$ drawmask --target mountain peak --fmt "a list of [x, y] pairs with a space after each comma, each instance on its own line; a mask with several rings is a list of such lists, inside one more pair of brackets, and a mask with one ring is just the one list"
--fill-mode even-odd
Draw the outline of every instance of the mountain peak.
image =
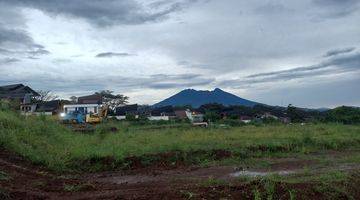
[[225, 92], [223, 90], [219, 88], [216, 88], [212, 91], [215, 92]]
[[186, 89], [152, 106], [155, 107], [170, 106], [181, 106], [190, 105], [193, 107], [199, 107], [202, 105], [212, 103], [217, 103], [225, 105], [236, 105], [249, 106], [251, 107], [259, 103], [244, 99], [239, 97], [235, 95], [222, 90], [220, 88], [216, 88], [212, 91], [204, 90]]

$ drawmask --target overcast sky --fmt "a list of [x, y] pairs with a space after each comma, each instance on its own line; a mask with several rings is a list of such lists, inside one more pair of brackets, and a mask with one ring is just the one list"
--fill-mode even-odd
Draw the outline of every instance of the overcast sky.
[[51, 90], [63, 98], [88, 94], [103, 89], [107, 89], [130, 96], [130, 103], [140, 103], [153, 104], [185, 88], [211, 90], [218, 87], [247, 99], [272, 105], [286, 105], [290, 103], [304, 107], [333, 107], [341, 105], [349, 105], [360, 106], [360, 1], [354, 0], [176, 0], [0, 0], [0, 85], [19, 83], [24, 83], [37, 90]]

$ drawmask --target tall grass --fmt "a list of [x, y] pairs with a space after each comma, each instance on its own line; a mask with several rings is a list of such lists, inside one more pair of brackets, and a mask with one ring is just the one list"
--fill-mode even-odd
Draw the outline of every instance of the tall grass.
[[[110, 158], [114, 159], [113, 166], [117, 163], [124, 164], [125, 157], [136, 156], [148, 159], [144, 155], [168, 152], [180, 152], [181, 159], [189, 159], [197, 154], [192, 153], [199, 151], [204, 152], [204, 156], [200, 157], [196, 162], [200, 162], [208, 156], [207, 152], [220, 149], [229, 151], [234, 156], [267, 156], [272, 153], [285, 152], [300, 152], [305, 153], [315, 151], [331, 149], [360, 148], [360, 126], [335, 124], [299, 125], [271, 125], [258, 127], [252, 126], [235, 127], [230, 129], [212, 128], [207, 129], [191, 127], [183, 124], [178, 127], [158, 125], [162, 128], [153, 125], [149, 126], [136, 126], [126, 122], [110, 122], [103, 124], [93, 133], [86, 134], [76, 133], [55, 121], [45, 117], [25, 117], [9, 111], [0, 111], [0, 145], [21, 155], [36, 163], [46, 166], [56, 171], [63, 171], [76, 170], [82, 167], [83, 161]], [[114, 133], [106, 130], [111, 126], [117, 127], [118, 131]], [[98, 169], [95, 162], [93, 170]]]

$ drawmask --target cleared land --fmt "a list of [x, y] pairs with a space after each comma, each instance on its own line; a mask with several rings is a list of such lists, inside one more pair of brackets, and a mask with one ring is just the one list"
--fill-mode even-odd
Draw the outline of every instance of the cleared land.
[[335, 124], [277, 125], [233, 127], [193, 128], [186, 124], [149, 124], [110, 122], [98, 126], [94, 133], [76, 133], [52, 120], [44, 117], [25, 118], [11, 112], [0, 111], [0, 145], [2, 146], [0, 158], [0, 197], [20, 199], [29, 196], [40, 198], [109, 199], [121, 198], [130, 199], [157, 199], [161, 198], [174, 199], [217, 199], [221, 198], [230, 199], [246, 198], [251, 199], [358, 199], [360, 195], [357, 186], [360, 182], [360, 126]]

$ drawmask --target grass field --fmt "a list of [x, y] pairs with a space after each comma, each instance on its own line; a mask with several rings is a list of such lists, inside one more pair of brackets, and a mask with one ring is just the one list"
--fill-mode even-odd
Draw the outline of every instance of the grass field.
[[[0, 111], [0, 145], [19, 154], [37, 164], [43, 165], [52, 170], [60, 172], [67, 171], [96, 171], [115, 168], [124, 169], [134, 164], [133, 162], [139, 162], [143, 165], [150, 165], [160, 159], [166, 159], [168, 163], [184, 162], [190, 164], [203, 164], [220, 158], [240, 159], [261, 157], [278, 156], [291, 153], [302, 154], [327, 150], [360, 149], [360, 126], [335, 124], [311, 124], [303, 125], [297, 124], [285, 125], [248, 126], [224, 128], [195, 128], [185, 124], [145, 125], [141, 125], [124, 122], [108, 122], [99, 126], [94, 133], [75, 133], [63, 125], [59, 124], [54, 120], [43, 117], [24, 117], [10, 111]], [[111, 132], [109, 127], [117, 127], [117, 132]]]
[[[23, 199], [31, 196], [35, 198], [72, 198], [95, 199], [120, 197], [124, 199], [150, 198], [155, 199], [167, 198], [172, 199], [359, 199], [360, 193], [357, 187], [360, 183], [360, 125], [326, 124], [276, 124], [236, 126], [232, 127], [216, 124], [207, 128], [192, 127], [189, 123], [108, 121], [97, 126], [94, 132], [81, 133], [73, 132], [70, 128], [50, 117], [25, 117], [10, 111], [0, 110], [0, 164], [0, 199]], [[239, 176], [233, 176], [234, 173], [244, 173]], [[290, 174], [282, 175], [278, 172], [285, 172]], [[252, 176], [253, 172], [262, 176]]]

